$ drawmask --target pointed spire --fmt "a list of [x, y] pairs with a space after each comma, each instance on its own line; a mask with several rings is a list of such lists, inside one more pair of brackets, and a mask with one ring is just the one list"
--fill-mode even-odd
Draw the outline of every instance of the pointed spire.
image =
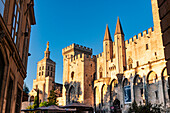
[[108, 40], [112, 41], [110, 33], [108, 26], [108, 25], [107, 23], [106, 27], [104, 39], [105, 40], [103, 41]]
[[50, 58], [50, 54], [49, 47], [49, 42], [47, 42], [46, 52], [45, 50], [44, 54], [45, 52], [45, 58]]
[[123, 34], [124, 35], [121, 24], [118, 16], [117, 23], [115, 32], [115, 36], [117, 34]]

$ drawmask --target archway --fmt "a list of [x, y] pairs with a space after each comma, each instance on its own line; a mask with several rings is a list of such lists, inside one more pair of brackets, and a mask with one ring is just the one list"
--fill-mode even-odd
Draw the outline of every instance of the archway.
[[167, 74], [167, 68], [164, 68], [161, 75], [162, 80], [162, 84], [164, 99], [164, 105], [166, 105], [170, 100], [170, 88], [168, 80], [170, 80], [170, 78]]
[[113, 100], [115, 100], [115, 99], [117, 95], [118, 81], [115, 79], [114, 78], [111, 82], [110, 87], [110, 100], [112, 104]]
[[69, 90], [68, 101], [69, 103], [73, 103], [75, 99], [75, 89], [72, 85]]
[[153, 104], [154, 103], [156, 103], [158, 99], [158, 83], [157, 85], [158, 78], [156, 73], [152, 71], [148, 74], [147, 79], [147, 101]]
[[115, 99], [113, 103], [113, 106], [111, 108], [111, 112], [114, 113], [121, 113], [120, 102], [118, 99]]
[[33, 102], [34, 100], [34, 96], [31, 96], [30, 98], [30, 102]]
[[143, 102], [144, 93], [143, 92], [143, 83], [142, 78], [138, 75], [136, 75], [133, 82], [133, 86], [134, 96], [134, 100], [135, 100], [137, 104], [142, 104]]
[[104, 94], [105, 90], [105, 84], [103, 84], [101, 90], [101, 103], [102, 107], [104, 104], [104, 100], [105, 92]]

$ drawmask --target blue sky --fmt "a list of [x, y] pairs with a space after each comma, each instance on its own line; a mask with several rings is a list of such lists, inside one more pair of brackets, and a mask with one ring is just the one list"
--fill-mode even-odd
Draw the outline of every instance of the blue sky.
[[113, 40], [114, 33], [118, 16], [119, 16], [125, 36], [125, 40], [126, 40], [151, 27], [153, 27], [152, 13], [151, 4], [151, 0], [49, 0], [51, 1], [43, 0], [35, 0], [35, 9], [36, 25], [32, 27], [32, 28], [29, 53], [30, 51], [31, 55], [28, 59], [28, 64], [27, 77], [25, 81], [30, 90], [32, 89], [33, 81], [36, 77], [37, 66], [37, 62], [43, 59], [47, 41], [50, 43], [51, 59], [56, 62], [56, 68], [55, 81], [61, 83], [62, 83], [63, 64], [62, 49], [71, 44], [74, 43], [89, 47], [93, 49], [93, 54], [95, 55], [101, 53], [103, 48], [103, 41], [106, 25], [108, 24]]

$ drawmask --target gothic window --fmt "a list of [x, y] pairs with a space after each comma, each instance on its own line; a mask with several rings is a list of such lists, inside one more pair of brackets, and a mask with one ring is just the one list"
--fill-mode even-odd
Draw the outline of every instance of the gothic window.
[[11, 77], [9, 77], [8, 87], [7, 92], [8, 92], [7, 95], [6, 100], [7, 98], [6, 103], [6, 113], [10, 113], [11, 111], [10, 112], [11, 108], [11, 101], [12, 95], [13, 83], [13, 79], [12, 81]]
[[69, 95], [68, 99], [69, 103], [73, 103], [75, 98], [75, 90], [73, 86], [72, 85], [69, 91]]
[[21, 92], [22, 92], [20, 88], [18, 86], [17, 91], [17, 97], [16, 102], [15, 113], [19, 113], [20, 112], [21, 102]]
[[71, 78], [73, 81], [74, 76], [74, 72], [72, 72], [71, 74]]
[[44, 70], [44, 66], [42, 66], [42, 70]]

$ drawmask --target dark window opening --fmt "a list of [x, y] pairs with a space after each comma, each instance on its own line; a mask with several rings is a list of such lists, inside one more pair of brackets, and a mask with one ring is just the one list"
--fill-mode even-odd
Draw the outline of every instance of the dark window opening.
[[155, 94], [157, 100], [158, 98], [158, 91], [155, 91]]
[[48, 69], [49, 71], [49, 67], [48, 65]]
[[42, 70], [42, 74], [43, 76], [43, 72]]
[[142, 98], [143, 96], [143, 88], [140, 89], [141, 95]]
[[39, 76], [41, 76], [41, 72], [39, 72]]
[[51, 71], [51, 75], [52, 77], [52, 73]]
[[53, 67], [51, 67], [51, 71], [53, 71]]
[[72, 81], [74, 77], [74, 72], [72, 72], [71, 75]]
[[92, 63], [91, 66], [92, 68]]
[[168, 96], [170, 100], [170, 89], [168, 89]]
[[102, 78], [102, 72], [100, 72], [100, 78]]
[[4, 74], [4, 68], [5, 66], [3, 57], [1, 51], [0, 53], [0, 96], [1, 98], [1, 93], [3, 80]]
[[139, 65], [139, 61], [136, 62], [138, 68]]
[[43, 65], [42, 70], [44, 70], [44, 66]]
[[146, 50], [150, 49], [148, 48], [148, 44], [146, 44]]

